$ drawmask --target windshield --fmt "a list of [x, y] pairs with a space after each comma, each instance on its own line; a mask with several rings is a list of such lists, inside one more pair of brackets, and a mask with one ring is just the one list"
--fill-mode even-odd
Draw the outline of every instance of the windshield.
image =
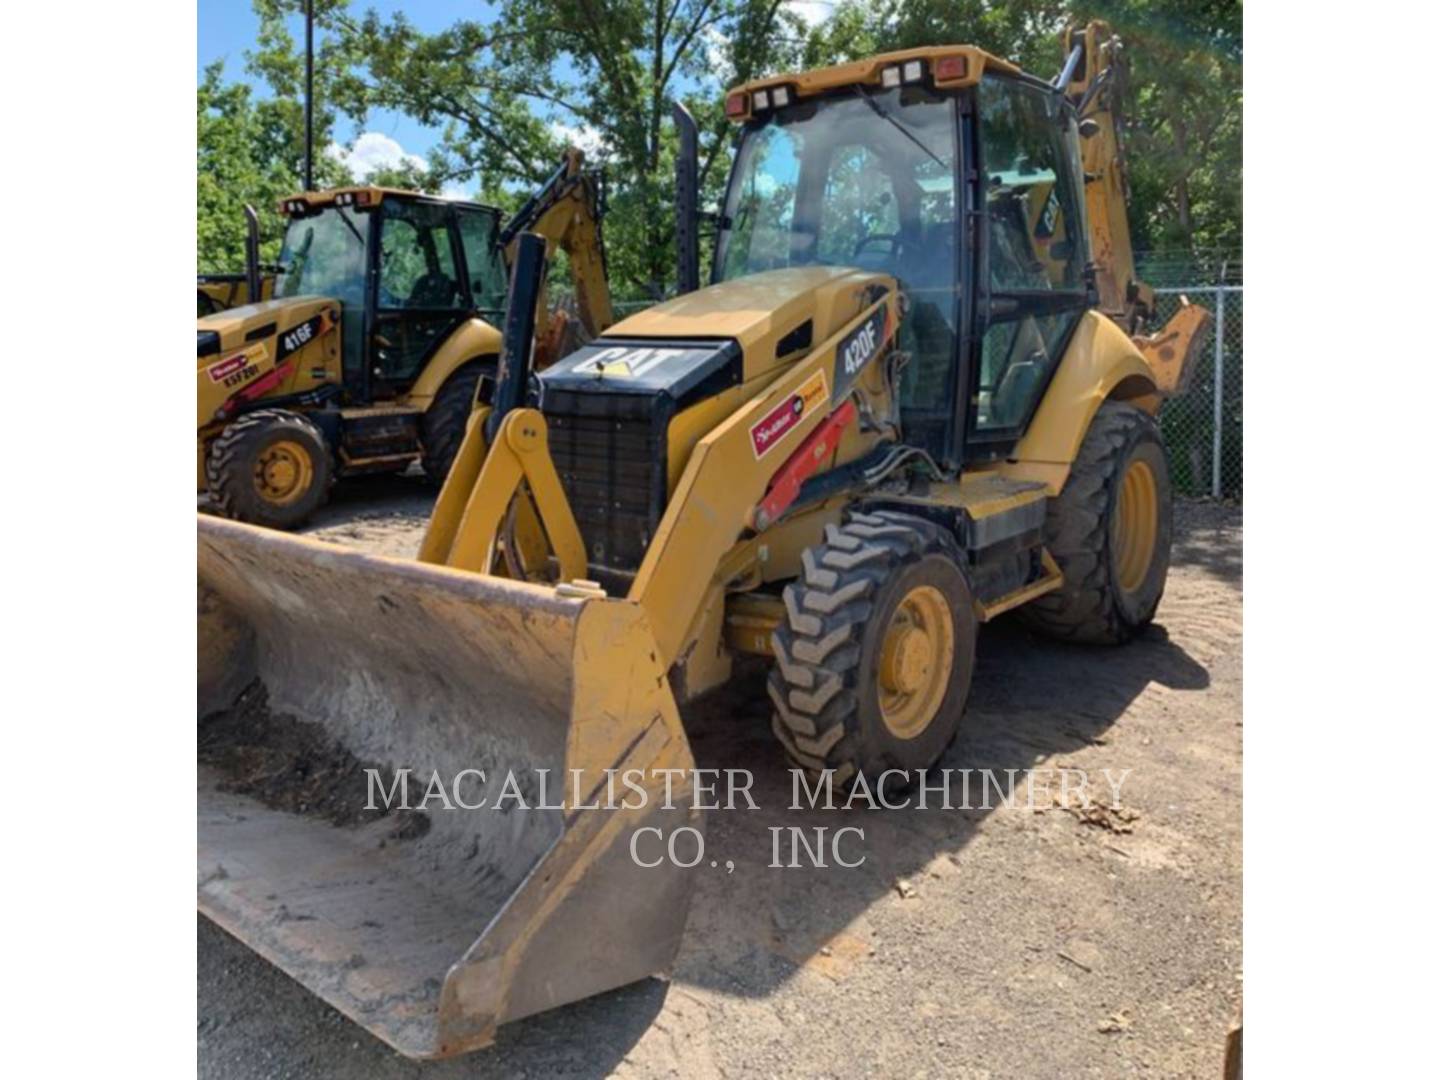
[[850, 266], [894, 275], [910, 299], [910, 314], [900, 328], [900, 348], [911, 355], [900, 389], [908, 440], [941, 453], [945, 447], [953, 413], [956, 328], [958, 322], [956, 192], [956, 101], [915, 85], [883, 91], [863, 91], [857, 87], [836, 96], [798, 102], [761, 124], [747, 127], [736, 158], [716, 260], [716, 280], [730, 280], [776, 268], [816, 265]]
[[953, 102], [914, 87], [867, 93], [856, 88], [842, 96], [798, 103], [744, 134], [729, 192], [717, 276], [723, 281], [778, 267], [809, 265], [849, 265], [895, 273], [913, 287], [953, 283], [954, 141]]
[[346, 306], [363, 304], [366, 239], [371, 214], [330, 206], [311, 216], [290, 220], [284, 239], [280, 259], [283, 270], [277, 281], [275, 295], [284, 298], [305, 295], [332, 297]]

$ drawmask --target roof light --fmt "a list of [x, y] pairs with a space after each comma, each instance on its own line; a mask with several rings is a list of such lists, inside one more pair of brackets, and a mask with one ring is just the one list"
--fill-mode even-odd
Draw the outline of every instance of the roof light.
[[754, 92], [754, 107], [757, 111], [768, 109], [770, 106], [769, 92], [763, 88]]
[[745, 93], [733, 93], [727, 97], [725, 108], [727, 117], [736, 118], [745, 116], [748, 111]]
[[924, 68], [923, 61], [916, 59], [905, 61], [903, 68], [903, 81], [908, 84], [920, 81], [924, 73]]
[[889, 66], [881, 70], [881, 83], [884, 88], [893, 88], [899, 86], [900, 82], [900, 68], [897, 66]]
[[968, 62], [966, 57], [962, 54], [940, 57], [936, 62], [934, 68], [934, 76], [938, 82], [964, 79], [968, 74]]
[[788, 106], [791, 102], [791, 96], [790, 89], [784, 85], [774, 88], [772, 95], [773, 103], [776, 108], [782, 108]]
[[346, 206], [351, 204], [354, 199], [353, 193], [349, 192], [341, 192], [336, 195], [335, 200], [336, 205], [341, 206]]

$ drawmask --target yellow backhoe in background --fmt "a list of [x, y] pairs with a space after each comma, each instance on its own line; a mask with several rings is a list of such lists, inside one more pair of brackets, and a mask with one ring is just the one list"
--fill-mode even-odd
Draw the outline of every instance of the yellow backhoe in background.
[[591, 338], [613, 323], [601, 232], [603, 192], [599, 173], [584, 168], [582, 153], [570, 149], [551, 178], [507, 223], [495, 208], [372, 186], [290, 196], [281, 206], [288, 219], [278, 278], [266, 279], [260, 269], [253, 211], [244, 288], [271, 297], [200, 318], [197, 323], [197, 486], [224, 516], [280, 528], [296, 527], [324, 502], [334, 479], [357, 474], [404, 471], [417, 462], [438, 486], [457, 451], [482, 376], [493, 375], [500, 351], [499, 329], [515, 235], [526, 229], [545, 237], [548, 252], [565, 251], [574, 275], [580, 327], [569, 328], [563, 315], [542, 329], [541, 356], [578, 331]]
[[[404, 1054], [441, 1057], [490, 1043], [499, 1024], [669, 969], [681, 938], [693, 880], [677, 865], [640, 866], [630, 847], [639, 830], [702, 826], [691, 788], [663, 772], [694, 767], [679, 705], [727, 681], [739, 655], [767, 658], [776, 742], [793, 766], [837, 784], [904, 787], [937, 761], [962, 724], [980, 625], [1016, 608], [1051, 635], [1121, 644], [1152, 620], [1168, 575], [1171, 487], [1155, 413], [1181, 384], [1206, 313], [1188, 305], [1158, 334], [1146, 336], [1147, 292], [1136, 280], [1124, 222], [1124, 173], [1113, 113], [1120, 45], [1101, 23], [1066, 36], [1063, 74], [1046, 82], [972, 46], [921, 48], [749, 83], [728, 94], [724, 110], [741, 130], [709, 285], [698, 287], [695, 127], [682, 109], [678, 202], [683, 295], [622, 321], [582, 348], [538, 371], [529, 333], [508, 330], [494, 392], [471, 417], [416, 561], [385, 558], [216, 518], [199, 519], [200, 910]], [[339, 816], [285, 790], [287, 746], [315, 745], [340, 764], [328, 792], [364, 797], [363, 767], [436, 778], [472, 809]], [[543, 275], [522, 258], [510, 283], [509, 317], [534, 308]], [[605, 800], [608, 778], [629, 774], [648, 799]], [[262, 783], [236, 776], [249, 752], [272, 755]]]
[[[197, 275], [197, 318], [203, 318], [251, 302], [250, 286], [246, 273], [205, 273]], [[273, 270], [264, 270], [257, 293], [259, 300], [268, 300], [273, 297], [276, 276]]]
[[253, 206], [245, 205], [244, 210], [246, 221], [246, 270], [242, 273], [202, 273], [197, 275], [197, 318], [203, 318], [242, 305], [272, 299], [279, 266], [262, 264], [259, 257], [260, 233], [258, 216]]

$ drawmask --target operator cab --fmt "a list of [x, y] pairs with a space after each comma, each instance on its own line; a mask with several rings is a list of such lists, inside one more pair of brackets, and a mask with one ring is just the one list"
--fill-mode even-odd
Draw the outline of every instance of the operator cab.
[[341, 304], [343, 382], [348, 400], [360, 404], [397, 397], [409, 389], [435, 351], [460, 323], [477, 315], [497, 324], [504, 305], [508, 279], [498, 238], [500, 211], [491, 207], [374, 188], [353, 188], [287, 199], [283, 206], [289, 217], [280, 259], [283, 269], [274, 291], [277, 298], [319, 295], [333, 298]]
[[723, 281], [778, 267], [829, 265], [884, 272], [895, 277], [908, 301], [897, 347], [910, 356], [900, 384], [905, 439], [950, 466], [1004, 456], [1022, 434], [1082, 313], [1095, 302], [1084, 272], [1089, 259], [1075, 118], [1060, 91], [977, 49], [915, 49], [787, 80], [763, 80], [729, 95], [727, 114], [744, 122], [721, 219], [712, 280]]

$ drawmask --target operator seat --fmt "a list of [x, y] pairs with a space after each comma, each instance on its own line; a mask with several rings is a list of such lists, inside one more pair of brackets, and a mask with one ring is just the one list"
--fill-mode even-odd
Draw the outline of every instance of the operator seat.
[[406, 303], [407, 308], [440, 309], [457, 307], [458, 288], [455, 281], [448, 275], [436, 272], [426, 274], [417, 280]]

